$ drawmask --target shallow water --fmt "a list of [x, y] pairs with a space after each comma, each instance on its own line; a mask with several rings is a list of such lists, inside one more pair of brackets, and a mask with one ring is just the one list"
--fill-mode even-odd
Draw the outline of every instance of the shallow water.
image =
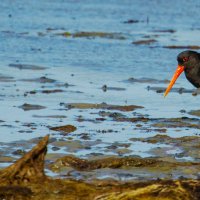
[[[189, 93], [170, 93], [167, 98], [163, 98], [163, 94], [147, 90], [148, 86], [166, 87], [167, 83], [153, 83], [149, 82], [141, 83], [132, 83], [125, 81], [132, 77], [139, 79], [145, 77], [160, 80], [170, 79], [177, 65], [176, 56], [182, 49], [168, 49], [162, 47], [168, 45], [199, 45], [200, 24], [198, 15], [200, 5], [200, 1], [177, 0], [172, 2], [160, 1], [131, 0], [119, 1], [56, 1], [47, 0], [43, 1], [3, 1], [0, 6], [0, 38], [1, 42], [0, 49], [0, 92], [1, 110], [0, 121], [0, 140], [3, 146], [15, 141], [26, 140], [49, 134], [58, 139], [69, 139], [53, 131], [47, 127], [59, 126], [72, 123], [78, 130], [68, 136], [75, 140], [82, 141], [81, 134], [87, 132], [90, 136], [90, 140], [94, 142], [90, 149], [81, 148], [74, 151], [62, 148], [58, 153], [66, 152], [80, 157], [86, 157], [93, 153], [99, 153], [107, 155], [119, 155], [119, 152], [109, 151], [105, 148], [115, 142], [130, 143], [130, 138], [149, 137], [158, 134], [154, 131], [148, 132], [143, 129], [135, 128], [135, 124], [126, 122], [116, 122], [110, 119], [99, 122], [89, 121], [98, 117], [98, 110], [87, 110], [75, 109], [67, 110], [61, 103], [104, 103], [116, 105], [137, 105], [145, 107], [131, 112], [127, 112], [126, 116], [132, 117], [140, 115], [157, 118], [192, 117], [186, 113], [179, 112], [182, 110], [188, 111], [199, 109], [199, 96], [193, 96]], [[161, 144], [150, 144], [142, 142], [131, 142], [129, 150], [125, 155], [154, 156], [148, 151], [153, 148], [166, 147]], [[103, 32], [122, 35], [125, 39], [100, 37], [64, 37], [58, 33], [68, 32], [72, 34], [79, 32]], [[174, 137], [186, 136], [199, 134], [199, 129], [183, 127], [184, 128], [168, 128], [165, 134]], [[42, 70], [30, 69], [20, 69], [8, 66], [11, 64], [27, 64], [46, 67]], [[25, 103], [41, 105], [46, 109], [25, 111], [18, 107]], [[176, 87], [193, 88], [182, 75], [177, 82]], [[133, 41], [150, 39], [158, 40], [150, 45], [133, 45]], [[36, 78], [45, 77], [56, 80], [52, 83], [40, 83]], [[104, 84], [110, 87], [124, 88], [126, 90], [109, 90], [105, 92], [101, 89]], [[44, 90], [60, 89], [64, 92], [46, 94], [40, 92]], [[123, 23], [131, 19], [138, 20], [138, 23]], [[98, 132], [104, 130], [113, 130], [112, 132], [103, 134]], [[87, 120], [80, 122], [76, 119], [81, 116]], [[35, 117], [54, 115], [59, 117]], [[146, 123], [144, 126], [151, 128], [151, 124]], [[168, 150], [171, 154], [179, 150]], [[36, 94], [30, 94], [29, 91], [36, 91]], [[69, 83], [68, 88], [63, 84]], [[1, 155], [7, 155], [4, 151]], [[53, 152], [50, 147], [49, 153]]]

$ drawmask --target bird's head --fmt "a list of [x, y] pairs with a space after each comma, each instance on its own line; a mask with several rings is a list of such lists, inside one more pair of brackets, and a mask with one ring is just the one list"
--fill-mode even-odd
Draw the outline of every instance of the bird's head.
[[187, 72], [188, 71], [193, 67], [197, 60], [198, 58], [199, 60], [199, 54], [197, 52], [193, 51], [192, 51], [186, 50], [188, 51], [184, 51], [179, 54], [178, 54], [177, 58], [178, 64], [177, 68], [168, 86], [164, 94], [164, 97], [167, 96], [167, 95], [180, 75], [183, 71]]
[[191, 68], [199, 58], [199, 53], [198, 53], [194, 51], [190, 51], [186, 50], [188, 51], [184, 51], [179, 54], [178, 54], [177, 58], [178, 64], [179, 66], [183, 66], [185, 70], [186, 67], [187, 68]]

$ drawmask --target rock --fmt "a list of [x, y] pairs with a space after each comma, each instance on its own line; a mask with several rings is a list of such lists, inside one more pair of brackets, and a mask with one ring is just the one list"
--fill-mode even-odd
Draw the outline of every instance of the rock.
[[32, 79], [22, 79], [21, 81], [31, 82], [46, 83], [55, 83], [56, 81], [56, 80], [48, 78], [44, 76], [43, 77]]
[[185, 50], [189, 49], [193, 49], [196, 50], [200, 49], [200, 46], [194, 45], [188, 45], [184, 46], [183, 44], [183, 46], [179, 45], [169, 45], [167, 46], [163, 46], [163, 48], [174, 49], [187, 49]]
[[132, 42], [132, 44], [139, 45], [149, 45], [158, 41], [154, 39], [150, 39], [148, 40], [140, 40]]
[[130, 19], [128, 20], [123, 22], [123, 23], [128, 24], [139, 23], [139, 20]]
[[55, 127], [51, 127], [50, 130], [58, 131], [63, 133], [66, 134], [76, 131], [77, 129], [75, 126], [71, 125], [65, 125], [63, 126]]
[[51, 165], [51, 169], [56, 171], [65, 166], [69, 166], [79, 170], [91, 170], [105, 168], [114, 168], [130, 167], [130, 166], [134, 167], [138, 167], [155, 166], [161, 164], [162, 166], [163, 162], [152, 158], [145, 158], [127, 157], [121, 158], [115, 157], [111, 157], [100, 159], [90, 160], [82, 159], [71, 156], [64, 156], [66, 157], [59, 158], [56, 162]]
[[23, 69], [28, 70], [44, 70], [47, 68], [45, 67], [35, 65], [25, 64], [9, 64], [9, 67], [18, 68], [16, 69], [25, 70]]
[[199, 118], [200, 114], [200, 110], [193, 110], [187, 113], [191, 115], [198, 116]]
[[21, 108], [25, 111], [36, 110], [44, 109], [47, 107], [44, 106], [32, 104], [25, 103], [22, 105], [18, 107]]
[[75, 108], [78, 109], [99, 109], [116, 110], [125, 111], [129, 112], [127, 111], [132, 111], [139, 108], [143, 108], [142, 106], [130, 105], [120, 106], [122, 105], [114, 105], [103, 103], [99, 104], [85, 103], [69, 103], [67, 104], [63, 104], [69, 109]]

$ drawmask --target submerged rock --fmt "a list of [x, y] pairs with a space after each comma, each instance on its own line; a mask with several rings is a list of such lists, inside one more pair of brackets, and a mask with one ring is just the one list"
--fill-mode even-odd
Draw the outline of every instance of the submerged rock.
[[[142, 138], [131, 138], [130, 141], [134, 141], [132, 142], [138, 141], [146, 143], [157, 144], [162, 144], [167, 145], [167, 147], [159, 148], [154, 148], [149, 151], [155, 155], [153, 156], [162, 157], [162, 159], [168, 159], [169, 157], [178, 162], [182, 161], [183, 163], [182, 164], [184, 165], [189, 164], [193, 165], [193, 169], [190, 173], [190, 176], [193, 172], [195, 175], [195, 167], [197, 171], [200, 170], [200, 162], [199, 164], [200, 158], [200, 137], [198, 136], [187, 136], [176, 138], [167, 136], [167, 135], [158, 134], [152, 137]], [[190, 161], [192, 162], [190, 164], [189, 160]], [[172, 151], [171, 153], [169, 152]], [[188, 171], [189, 173], [189, 168]]]
[[55, 93], [66, 92], [63, 90], [59, 89], [56, 89], [52, 90], [42, 90], [41, 93], [48, 94]]
[[200, 110], [193, 110], [187, 113], [191, 115], [198, 116], [199, 118], [200, 114]]
[[166, 29], [164, 30], [155, 30], [154, 32], [167, 33], [175, 33], [177, 31], [173, 29]]
[[114, 119], [123, 118], [124, 117], [125, 119], [126, 116], [119, 112], [115, 112], [103, 111], [99, 111], [98, 114], [102, 117], [109, 117]]
[[44, 106], [32, 104], [25, 103], [22, 105], [18, 107], [21, 108], [25, 111], [36, 110], [44, 109], [47, 107]]
[[140, 40], [132, 42], [132, 44], [139, 45], [149, 45], [158, 41], [154, 39], [150, 39], [148, 40]]
[[46, 67], [34, 65], [26, 64], [9, 64], [9, 67], [18, 68], [16, 69], [25, 70], [23, 69], [28, 70], [45, 70], [46, 68]]
[[188, 45], [184, 46], [178, 45], [170, 45], [166, 46], [163, 46], [163, 48], [174, 49], [192, 49], [196, 50], [200, 49], [200, 46], [194, 45]]
[[119, 91], [125, 91], [126, 89], [125, 88], [115, 87], [108, 87], [107, 85], [103, 85], [101, 89], [105, 92], [108, 90]]
[[139, 78], [137, 79], [132, 77], [127, 80], [125, 80], [125, 82], [134, 83], [150, 83], [154, 84], [165, 83], [169, 83], [169, 80], [159, 80], [151, 78], [145, 77]]
[[88, 39], [95, 38], [104, 38], [111, 39], [124, 40], [127, 38], [121, 33], [117, 33], [113, 32], [115, 33], [109, 32], [92, 32], [80, 31], [82, 32], [77, 32], [73, 33], [67, 32], [57, 33], [54, 35], [60, 35], [66, 37], [83, 38], [90, 38]]
[[31, 82], [46, 83], [55, 83], [56, 81], [56, 80], [48, 78], [44, 76], [43, 77], [32, 79], [22, 79], [21, 81]]
[[129, 19], [129, 20], [123, 22], [123, 23], [128, 24], [139, 23], [141, 21], [133, 19]]
[[57, 119], [55, 118], [59, 119], [68, 118], [64, 115], [33, 115], [33, 117], [38, 118], [54, 118]]
[[180, 127], [191, 128], [195, 128], [200, 129], [200, 123], [199, 125], [200, 120], [199, 119], [183, 117], [181, 118], [173, 118], [163, 119], [165, 118], [158, 119], [154, 119], [155, 124], [154, 122], [152, 125], [153, 127], [164, 128], [175, 128]]
[[63, 125], [65, 126], [52, 127], [49, 129], [56, 131], [62, 132], [65, 133], [70, 133], [76, 131], [77, 129], [75, 126], [71, 125]]
[[58, 89], [54, 89], [50, 90], [34, 90], [26, 92], [25, 93], [24, 95], [27, 96], [29, 94], [34, 94], [41, 93], [46, 94], [59, 93], [66, 92], [64, 90]]
[[[44, 172], [44, 158], [47, 151], [48, 136], [46, 136], [31, 150], [15, 163], [12, 165], [0, 171], [0, 198], [3, 199], [27, 200], [32, 199], [37, 200], [41, 199], [46, 200], [63, 199], [69, 199], [73, 200], [77, 199], [86, 200], [119, 200], [136, 199], [145, 200], [147, 199], [152, 200], [156, 199], [163, 200], [165, 199], [170, 200], [200, 200], [200, 180], [189, 179], [171, 180], [167, 179], [146, 181], [142, 180], [134, 180], [130, 182], [107, 180], [94, 180], [89, 183], [82, 181], [71, 180], [63, 178], [61, 179], [47, 177]], [[166, 164], [170, 164], [159, 160], [155, 158], [146, 159], [136, 158], [111, 158], [87, 161], [89, 160], [80, 159], [72, 157], [64, 158], [56, 161], [57, 164], [64, 165], [69, 164], [81, 170], [87, 170], [105, 167], [111, 167], [116, 168], [125, 166], [127, 167], [134, 166], [139, 168], [144, 167], [151, 166], [155, 171], [160, 170], [160, 167], [156, 168], [154, 167], [161, 164], [162, 168], [166, 171]], [[175, 166], [171, 163], [170, 168]]]
[[0, 75], [0, 82], [15, 82], [14, 77], [8, 76], [1, 74]]
[[151, 166], [155, 166], [159, 163], [161, 163], [163, 162], [152, 158], [148, 158], [144, 159], [135, 157], [123, 157], [125, 158], [112, 157], [100, 159], [90, 160], [82, 159], [70, 156], [66, 156], [61, 158], [59, 158], [52, 166], [51, 164], [51, 169], [56, 171], [60, 168], [65, 166], [69, 166], [79, 170], [91, 170], [105, 168], [112, 168], [131, 167], [138, 167]]
[[124, 37], [121, 33], [117, 33], [101, 32], [77, 32], [72, 35], [72, 36], [76, 38], [77, 37], [82, 37], [93, 38], [98, 37], [102, 38], [115, 39], [123, 40], [126, 39], [125, 36]]
[[[178, 88], [175, 87], [171, 89], [170, 92], [173, 92], [181, 94], [184, 93], [189, 93], [193, 94], [194, 92], [194, 90], [190, 89], [186, 89], [181, 87], [179, 88]], [[147, 90], [150, 91], [154, 91], [158, 93], [164, 93], [166, 89], [166, 87], [157, 87], [147, 86]]]
[[75, 108], [78, 109], [102, 109], [113, 110], [128, 111], [132, 111], [139, 108], [143, 108], [142, 106], [130, 105], [120, 106], [122, 105], [114, 105], [103, 103], [99, 104], [85, 103], [69, 103], [67, 104], [63, 104], [69, 109]]

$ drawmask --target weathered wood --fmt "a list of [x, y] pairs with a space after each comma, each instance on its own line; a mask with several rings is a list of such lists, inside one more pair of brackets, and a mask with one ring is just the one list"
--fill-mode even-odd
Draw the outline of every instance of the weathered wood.
[[33, 182], [46, 178], [46, 176], [44, 172], [44, 159], [47, 151], [47, 147], [49, 136], [50, 135], [47, 135], [31, 150], [13, 164], [6, 168], [0, 171], [0, 181], [1, 183], [10, 184], [16, 183], [18, 184], [22, 183]]

